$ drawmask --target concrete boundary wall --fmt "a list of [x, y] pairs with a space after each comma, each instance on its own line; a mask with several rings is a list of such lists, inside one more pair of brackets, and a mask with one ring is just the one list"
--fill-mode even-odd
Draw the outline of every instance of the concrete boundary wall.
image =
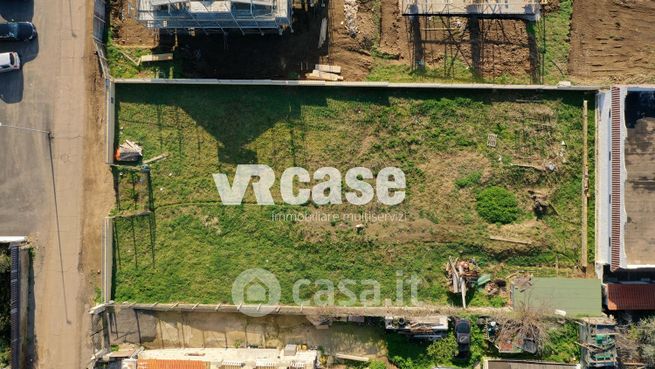
[[204, 312], [241, 313], [252, 316], [256, 316], [258, 311], [270, 311], [271, 315], [331, 316], [336, 317], [358, 316], [381, 317], [392, 315], [405, 316], [410, 316], [430, 314], [447, 315], [456, 315], [463, 311], [474, 314], [497, 314], [508, 313], [512, 311], [510, 307], [469, 307], [465, 308], [448, 305], [394, 306], [367, 307], [317, 306], [277, 305], [273, 306], [263, 305], [205, 304], [173, 303], [157, 303], [149, 304], [124, 302], [122, 303], [111, 303], [106, 306], [131, 308], [135, 310], [154, 311], [195, 312]]
[[457, 84], [435, 83], [404, 83], [382, 82], [336, 82], [305, 80], [242, 80], [220, 79], [113, 79], [114, 83], [119, 84], [147, 84], [170, 85], [216, 85], [239, 86], [286, 86], [321, 87], [349, 87], [382, 88], [439, 89], [488, 90], [542, 91], [584, 91], [595, 92], [600, 90], [600, 86], [565, 86], [543, 85], [512, 85], [490, 84]]
[[115, 130], [116, 126], [115, 117], [115, 83], [108, 77], [105, 81], [105, 97], [106, 101], [105, 108], [106, 123], [105, 142], [105, 164], [114, 164]]
[[109, 217], [106, 217], [103, 224], [102, 235], [101, 263], [102, 267], [102, 299], [105, 304], [110, 302], [111, 297], [113, 270], [113, 218]]
[[595, 167], [596, 210], [595, 223], [595, 235], [596, 247], [595, 258], [596, 272], [599, 277], [602, 277], [603, 270], [603, 266], [610, 263], [610, 246], [609, 242], [610, 216], [610, 200], [611, 168], [609, 155], [611, 143], [610, 127], [611, 123], [610, 113], [611, 105], [611, 94], [607, 91], [602, 91], [597, 94], [596, 107], [596, 125], [595, 156], [596, 160]]

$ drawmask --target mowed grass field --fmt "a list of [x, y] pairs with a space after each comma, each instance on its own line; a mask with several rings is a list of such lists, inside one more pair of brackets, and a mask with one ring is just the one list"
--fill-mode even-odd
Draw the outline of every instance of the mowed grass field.
[[[582, 104], [585, 97], [593, 108], [593, 96], [575, 92], [514, 93], [501, 91], [476, 92], [465, 90], [212, 86], [178, 86], [126, 84], [117, 86], [117, 143], [132, 139], [143, 146], [145, 160], [165, 153], [168, 157], [150, 164], [151, 198], [146, 200], [141, 184], [139, 192], [119, 186], [119, 204], [125, 196], [144, 204], [151, 200], [152, 214], [115, 219], [114, 298], [118, 301], [208, 303], [230, 302], [233, 279], [249, 267], [271, 270], [281, 283], [283, 303], [292, 303], [292, 285], [299, 279], [327, 279], [336, 284], [345, 277], [359, 282], [349, 288], [357, 293], [366, 288], [358, 281], [374, 279], [381, 285], [381, 297], [395, 300], [397, 275], [420, 277], [419, 300], [428, 303], [459, 303], [459, 297], [448, 294], [444, 266], [449, 256], [477, 259], [483, 272], [501, 278], [519, 270], [541, 275], [554, 275], [557, 263], [560, 275], [574, 274], [580, 251], [582, 152]], [[374, 201], [364, 206], [344, 205], [283, 205], [279, 193], [279, 178], [287, 167], [300, 166], [311, 172], [326, 166], [338, 168], [344, 177], [350, 167], [368, 167], [375, 173], [386, 166], [402, 168], [407, 178], [406, 198], [399, 206], [385, 206]], [[243, 206], [223, 206], [211, 174], [227, 173], [231, 181], [237, 164], [267, 164], [278, 175], [273, 190], [276, 206], [257, 206], [250, 187]], [[518, 216], [509, 224], [490, 224], [476, 212], [478, 194], [492, 185], [509, 190], [517, 200]], [[301, 213], [305, 215], [339, 214], [339, 220], [290, 221], [274, 219], [275, 215]], [[503, 305], [505, 299], [478, 292], [470, 295], [472, 305]], [[544, 216], [536, 217], [531, 196], [536, 191], [552, 205]], [[589, 172], [593, 177], [593, 109], [589, 111]], [[357, 220], [357, 214], [402, 214], [382, 221]], [[593, 244], [593, 199], [589, 200], [589, 250]], [[303, 298], [322, 288], [313, 284], [302, 289]], [[490, 133], [495, 135], [495, 147], [488, 143]], [[550, 164], [555, 170], [542, 170]]]

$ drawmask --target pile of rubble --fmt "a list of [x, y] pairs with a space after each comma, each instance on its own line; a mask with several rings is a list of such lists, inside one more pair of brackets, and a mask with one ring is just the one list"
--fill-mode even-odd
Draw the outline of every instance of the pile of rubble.
[[357, 0], [345, 0], [344, 4], [345, 26], [348, 32], [351, 37], [355, 37], [358, 31], [357, 24], [357, 20], [358, 4]]

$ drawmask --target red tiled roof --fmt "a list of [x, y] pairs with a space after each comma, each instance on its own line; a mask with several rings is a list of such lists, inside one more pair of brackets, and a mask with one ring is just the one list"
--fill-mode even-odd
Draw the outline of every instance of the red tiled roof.
[[139, 369], [207, 369], [207, 362], [191, 360], [168, 360], [146, 359], [139, 359], [137, 367]]
[[613, 311], [618, 310], [655, 310], [655, 284], [607, 284], [607, 291], [608, 309]]

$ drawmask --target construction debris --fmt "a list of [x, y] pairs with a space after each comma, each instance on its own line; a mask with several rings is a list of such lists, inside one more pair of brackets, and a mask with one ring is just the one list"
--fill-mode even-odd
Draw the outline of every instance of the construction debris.
[[506, 242], [520, 244], [528, 245], [532, 245], [532, 241], [527, 240], [523, 240], [498, 236], [496, 236], [490, 235], [489, 238], [490, 240]]
[[[149, 164], [166, 158], [169, 155], [166, 153], [159, 155], [149, 159], [143, 161], [143, 164]], [[170, 177], [170, 174], [169, 175]]]
[[584, 318], [579, 330], [580, 338], [580, 345], [582, 349], [582, 362], [584, 366], [588, 368], [599, 367], [615, 367], [617, 364], [617, 347], [616, 343], [617, 339], [616, 323], [612, 320], [608, 318]]
[[440, 315], [432, 315], [419, 318], [414, 318], [409, 320], [404, 317], [385, 316], [385, 329], [388, 331], [392, 331], [418, 339], [432, 341], [445, 337], [448, 332], [448, 317]]
[[115, 158], [117, 161], [130, 162], [136, 162], [142, 159], [142, 147], [138, 145], [132, 141], [126, 140], [125, 143], [121, 144], [117, 150], [116, 149]]
[[173, 60], [173, 54], [171, 53], [165, 53], [163, 54], [152, 54], [140, 56], [138, 60], [138, 65], [145, 62], [152, 62], [169, 61]]
[[327, 36], [327, 19], [323, 17], [321, 24], [319, 36], [318, 47], [318, 49], [322, 48], [326, 40]]
[[341, 67], [334, 65], [328, 65], [316, 64], [314, 69], [311, 73], [307, 73], [306, 76], [307, 79], [315, 80], [336, 81], [342, 81], [343, 77], [338, 74], [341, 73]]
[[310, 73], [307, 73], [306, 76], [307, 79], [316, 80], [335, 81], [339, 81], [343, 80], [343, 77], [333, 73], [323, 72], [316, 70], [315, 70]]
[[498, 349], [499, 353], [511, 354], [522, 353], [524, 352], [534, 354], [542, 350], [545, 331], [538, 312], [528, 309], [521, 309], [515, 317], [499, 319], [481, 318], [478, 322], [479, 325], [484, 325], [486, 338]]
[[446, 270], [449, 280], [450, 285], [449, 288], [452, 293], [461, 293], [462, 297], [462, 304], [465, 309], [466, 305], [466, 296], [468, 288], [475, 288], [479, 277], [479, 273], [476, 262], [472, 259], [468, 261], [449, 258], [449, 262], [446, 265]]
[[490, 147], [494, 147], [494, 149], [497, 145], [497, 135], [492, 133], [489, 133], [487, 139], [487, 146]]
[[534, 211], [537, 216], [542, 216], [548, 213], [548, 209], [552, 206], [548, 200], [548, 196], [539, 192], [535, 191], [528, 191], [530, 198], [534, 201], [533, 208]]
[[351, 37], [356, 37], [358, 30], [357, 24], [358, 0], [344, 0], [344, 7], [345, 25], [346, 29]]
[[513, 163], [512, 166], [524, 168], [528, 168], [533, 169], [539, 171], [546, 171], [546, 170], [545, 166], [541, 166], [527, 163]]
[[507, 282], [505, 280], [501, 279], [496, 279], [492, 281], [491, 281], [485, 285], [485, 289], [484, 290], [487, 295], [493, 296], [498, 295], [502, 293], [505, 293], [506, 291]]
[[337, 359], [351, 361], [364, 362], [368, 362], [369, 358], [368, 357], [360, 356], [353, 355], [340, 353], [336, 353], [335, 356]]
[[341, 66], [333, 65], [320, 64], [316, 64], [314, 69], [323, 72], [333, 73], [340, 74], [341, 72]]

